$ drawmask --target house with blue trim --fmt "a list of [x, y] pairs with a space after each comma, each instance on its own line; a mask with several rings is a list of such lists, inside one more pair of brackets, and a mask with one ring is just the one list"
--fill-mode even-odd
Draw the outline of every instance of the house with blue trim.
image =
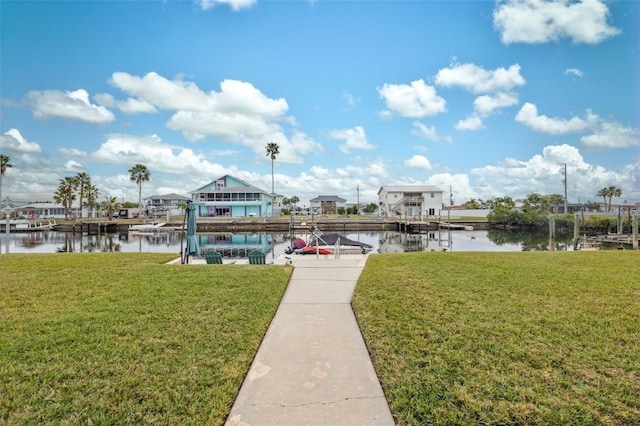
[[233, 176], [225, 175], [200, 188], [190, 192], [195, 209], [198, 217], [272, 217], [272, 208], [275, 217], [280, 215], [282, 197], [277, 195], [273, 196], [267, 192]]

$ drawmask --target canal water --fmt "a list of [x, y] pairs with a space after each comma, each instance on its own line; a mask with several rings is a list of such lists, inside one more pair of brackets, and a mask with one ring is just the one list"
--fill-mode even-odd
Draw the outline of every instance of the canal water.
[[[571, 236], [560, 237], [554, 242], [550, 242], [547, 234], [517, 233], [493, 230], [455, 231], [434, 231], [422, 234], [409, 234], [393, 231], [377, 231], [349, 232], [344, 234], [347, 238], [374, 246], [371, 253], [390, 253], [432, 251], [545, 251], [552, 248], [556, 250], [573, 250]], [[154, 234], [136, 235], [132, 233], [91, 235], [85, 234], [49, 231], [26, 233], [0, 234], [0, 253], [44, 253], [69, 252], [158, 252], [179, 254], [184, 247], [183, 233], [178, 232], [159, 232]], [[257, 250], [267, 253], [269, 258], [278, 258], [292, 243], [292, 236], [287, 233], [204, 233], [197, 235], [200, 248], [204, 250], [212, 249], [222, 252], [225, 257], [246, 257], [247, 252]], [[310, 235], [300, 234], [294, 236], [309, 241]]]

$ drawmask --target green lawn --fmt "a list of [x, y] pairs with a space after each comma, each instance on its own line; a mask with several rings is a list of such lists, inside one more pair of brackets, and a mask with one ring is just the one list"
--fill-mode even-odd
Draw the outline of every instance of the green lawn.
[[196, 265], [190, 266], [162, 264], [177, 256], [169, 254], [90, 253], [84, 254], [0, 255], [0, 424], [15, 425], [34, 424], [221, 424], [227, 416], [250, 364], [280, 301], [292, 270], [285, 266]]
[[353, 306], [396, 421], [402, 425], [450, 424], [528, 424], [533, 425], [582, 424], [638, 425], [640, 420], [640, 258], [637, 251], [602, 251], [597, 252], [477, 253], [424, 253], [371, 256], [360, 278], [353, 300]]

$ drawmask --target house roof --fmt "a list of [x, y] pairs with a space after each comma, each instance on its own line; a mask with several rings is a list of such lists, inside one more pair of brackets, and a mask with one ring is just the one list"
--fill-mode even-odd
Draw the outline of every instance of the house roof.
[[245, 186], [225, 186], [221, 192], [233, 193], [234, 192], [247, 192], [247, 188], [264, 194], [270, 195], [270, 193], [248, 183], [243, 180], [231, 175], [224, 175], [195, 190], [189, 192], [191, 193], [195, 193], [199, 192], [208, 187], [213, 186], [215, 189], [215, 182], [222, 180], [227, 181], [227, 176], [243, 184]]
[[317, 202], [319, 201], [321, 202], [325, 201], [344, 202], [347, 200], [335, 195], [322, 195], [310, 200], [312, 202]]
[[154, 195], [147, 197], [144, 198], [147, 199], [152, 199], [171, 200], [182, 200], [187, 201], [191, 199], [189, 197], [174, 193], [169, 193], [171, 194], [159, 195]]
[[17, 209], [47, 209], [58, 208], [62, 209], [66, 207], [65, 206], [61, 204], [49, 202], [44, 202], [42, 203], [34, 203], [17, 207]]
[[382, 192], [383, 189], [388, 192], [403, 192], [401, 193], [418, 192], [422, 193], [429, 192], [437, 192], [441, 193], [445, 191], [433, 185], [396, 185], [398, 186], [390, 185], [386, 185], [379, 188], [378, 195]]

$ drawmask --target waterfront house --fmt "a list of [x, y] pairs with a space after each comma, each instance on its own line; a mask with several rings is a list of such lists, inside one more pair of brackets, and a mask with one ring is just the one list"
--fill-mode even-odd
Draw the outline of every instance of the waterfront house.
[[191, 192], [191, 199], [195, 206], [197, 217], [271, 217], [273, 208], [273, 216], [280, 216], [280, 206], [282, 197], [277, 195], [273, 196], [269, 193], [240, 179], [229, 175], [225, 175]]
[[161, 195], [153, 195], [144, 199], [146, 211], [147, 210], [151, 216], [169, 215], [170, 216], [184, 214], [184, 211], [178, 206], [182, 203], [186, 203], [185, 204], [191, 200], [189, 197], [174, 193], [169, 194]]
[[409, 185], [395, 186], [387, 185], [381, 187], [378, 192], [380, 215], [392, 217], [397, 216], [415, 219], [437, 217], [443, 209], [443, 190], [433, 185]]
[[[16, 208], [16, 216], [20, 217], [24, 217], [31, 220], [52, 219], [65, 219], [65, 207], [61, 204], [46, 202], [40, 203], [27, 204]], [[72, 217], [79, 217], [79, 211], [75, 206], [70, 213]]]
[[338, 196], [334, 195], [322, 195], [310, 200], [311, 205], [311, 209], [314, 214], [337, 214], [339, 208], [346, 208], [346, 200]]

